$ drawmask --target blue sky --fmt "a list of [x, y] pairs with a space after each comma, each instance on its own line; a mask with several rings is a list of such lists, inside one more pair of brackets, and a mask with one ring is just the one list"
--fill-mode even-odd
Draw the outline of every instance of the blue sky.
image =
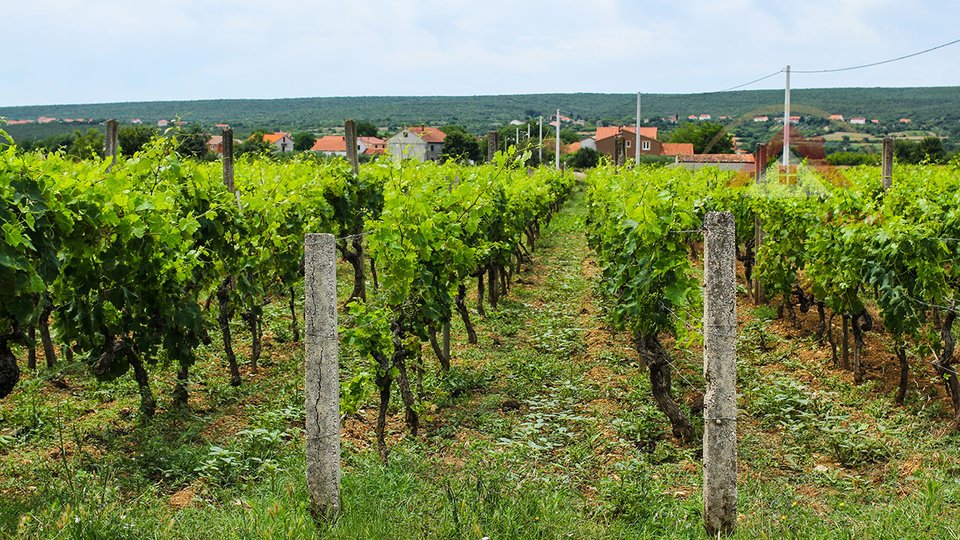
[[[557, 92], [617, 92], [688, 93], [720, 90], [755, 79], [791, 64], [794, 69], [824, 69], [871, 62], [903, 55], [959, 38], [960, 2], [924, 0], [677, 0], [440, 1], [432, 0], [267, 1], [259, 0], [2, 0], [0, 38], [7, 48], [0, 66], [0, 106], [39, 104], [188, 99], [382, 95], [464, 95]], [[960, 48], [958, 44], [913, 59], [854, 72], [792, 77], [795, 88], [854, 86], [960, 86]], [[783, 87], [782, 75], [749, 88]]]

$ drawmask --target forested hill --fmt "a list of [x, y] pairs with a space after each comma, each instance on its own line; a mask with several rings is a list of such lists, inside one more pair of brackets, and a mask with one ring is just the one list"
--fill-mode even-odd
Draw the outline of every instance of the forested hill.
[[[564, 116], [592, 123], [598, 121], [616, 122], [630, 119], [635, 112], [635, 96], [631, 94], [538, 94], [493, 96], [349, 97], [271, 99], [242, 99], [0, 107], [0, 115], [10, 120], [35, 119], [39, 117], [92, 119], [95, 123], [112, 117], [128, 123], [134, 117], [154, 126], [158, 120], [177, 118], [206, 125], [229, 123], [241, 132], [255, 129], [322, 130], [342, 125], [345, 118], [363, 119], [389, 128], [420, 123], [437, 125], [459, 123], [478, 133], [513, 120], [550, 114], [559, 108]], [[797, 89], [792, 92], [793, 110], [798, 114], [838, 114], [878, 119], [885, 123], [909, 116], [915, 124], [951, 131], [960, 121], [960, 87], [931, 87], [927, 88], [857, 88]], [[748, 90], [722, 93], [690, 94], [643, 94], [643, 117], [651, 119], [677, 114], [682, 119], [691, 114], [740, 117], [746, 120], [754, 114], [774, 114], [783, 109], [783, 90]], [[31, 127], [10, 125], [8, 131]]]

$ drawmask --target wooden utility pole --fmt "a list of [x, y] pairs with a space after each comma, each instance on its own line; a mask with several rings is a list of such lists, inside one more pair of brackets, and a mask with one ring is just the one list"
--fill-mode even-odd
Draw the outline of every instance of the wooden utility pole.
[[234, 163], [233, 140], [233, 133], [232, 128], [224, 128], [221, 133], [222, 135], [222, 156], [223, 178], [224, 184], [231, 193], [235, 191]]
[[330, 520], [338, 514], [340, 506], [340, 431], [338, 354], [335, 237], [331, 234], [307, 234], [305, 240], [305, 401], [306, 423], [306, 471], [311, 513], [316, 521]]
[[345, 142], [347, 159], [350, 162], [353, 169], [354, 175], [359, 175], [358, 149], [356, 124], [354, 120], [346, 120], [344, 125], [345, 133]]
[[635, 165], [639, 164], [640, 160], [641, 140], [640, 130], [641, 126], [641, 95], [638, 91], [637, 95], [636, 118], [636, 126], [635, 149]]
[[784, 120], [783, 143], [782, 165], [786, 170], [786, 174], [789, 174], [789, 154], [790, 134], [789, 130], [790, 120], [790, 64], [785, 67], [786, 78], [784, 104]]
[[105, 159], [110, 159], [110, 164], [107, 170], [110, 171], [117, 161], [118, 147], [118, 122], [114, 119], [109, 119], [105, 125], [105, 140], [104, 153]]
[[487, 138], [487, 150], [488, 148], [487, 157], [487, 162], [493, 162], [495, 156], [499, 146], [499, 133], [496, 131], [490, 130], [492, 131], [488, 131]]
[[704, 338], [704, 372], [705, 376], [703, 454], [704, 469], [703, 490], [703, 518], [708, 536], [733, 533], [736, 525], [737, 505], [736, 364], [735, 346], [737, 329], [736, 310], [736, 248], [734, 216], [729, 212], [708, 212], [704, 221], [704, 278], [705, 282], [703, 330]]
[[561, 123], [560, 118], [560, 111], [561, 110], [557, 109], [556, 116], [556, 123], [557, 121], [556, 130], [555, 153], [555, 166], [557, 170], [560, 170], [560, 127]]
[[884, 190], [892, 188], [893, 176], [894, 142], [892, 137], [887, 136], [883, 138], [882, 149], [882, 186]]

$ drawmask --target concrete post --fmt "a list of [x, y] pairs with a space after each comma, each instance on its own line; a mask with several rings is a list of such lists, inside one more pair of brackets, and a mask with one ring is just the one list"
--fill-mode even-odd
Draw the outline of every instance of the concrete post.
[[[768, 157], [766, 144], [758, 144], [756, 151], [756, 173], [755, 182], [759, 185], [765, 183], [766, 165]], [[752, 288], [753, 290], [754, 302], [758, 305], [765, 302], [765, 297], [758, 273], [754, 270]], [[758, 216], [755, 216], [754, 225], [755, 230], [754, 247], [754, 255], [758, 253], [763, 241], [763, 235], [762, 224]]]
[[232, 128], [224, 128], [222, 131], [222, 156], [223, 178], [224, 183], [229, 191], [234, 193], [235, 189], [234, 166], [233, 139], [233, 133]]
[[114, 119], [109, 119], [105, 125], [105, 129], [104, 158], [110, 160], [110, 164], [107, 169], [110, 170], [117, 160], [118, 148], [118, 122]]
[[560, 140], [561, 123], [560, 118], [560, 111], [561, 110], [557, 109], [556, 116], [556, 121], [557, 123], [556, 128], [555, 151], [555, 166], [557, 170], [560, 170], [560, 151], [561, 147]]
[[703, 455], [704, 464], [703, 505], [704, 524], [709, 536], [733, 533], [736, 523], [737, 490], [736, 381], [736, 357], [735, 348], [737, 325], [736, 315], [735, 224], [732, 212], [708, 212], [704, 221], [704, 278], [705, 282], [703, 331], [704, 335], [704, 373], [705, 377]]
[[640, 164], [641, 146], [641, 138], [640, 133], [641, 123], [641, 95], [639, 91], [637, 94], [636, 119], [636, 133], [634, 153], [635, 153], [635, 165]]
[[538, 163], [542, 165], [543, 151], [543, 118], [542, 114], [539, 118], [539, 134], [538, 157]]
[[344, 125], [345, 133], [345, 142], [347, 159], [351, 164], [355, 175], [359, 174], [358, 148], [357, 141], [357, 135], [356, 124], [354, 120], [346, 120]]
[[487, 162], [493, 162], [496, 153], [499, 146], [499, 133], [496, 131], [490, 130], [487, 135], [487, 151]]
[[884, 137], [882, 145], [882, 186], [884, 190], [892, 188], [893, 174], [894, 142], [892, 137]]
[[330, 234], [307, 234], [305, 240], [305, 400], [306, 422], [306, 471], [311, 513], [316, 521], [334, 518], [340, 509], [340, 431], [338, 354], [335, 237]]

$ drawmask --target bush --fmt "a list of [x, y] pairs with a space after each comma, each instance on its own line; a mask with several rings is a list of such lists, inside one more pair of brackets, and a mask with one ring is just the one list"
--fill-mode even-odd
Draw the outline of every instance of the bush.
[[881, 156], [877, 154], [857, 152], [835, 152], [826, 156], [826, 160], [830, 165], [841, 166], [874, 165], [880, 165], [881, 161]]

